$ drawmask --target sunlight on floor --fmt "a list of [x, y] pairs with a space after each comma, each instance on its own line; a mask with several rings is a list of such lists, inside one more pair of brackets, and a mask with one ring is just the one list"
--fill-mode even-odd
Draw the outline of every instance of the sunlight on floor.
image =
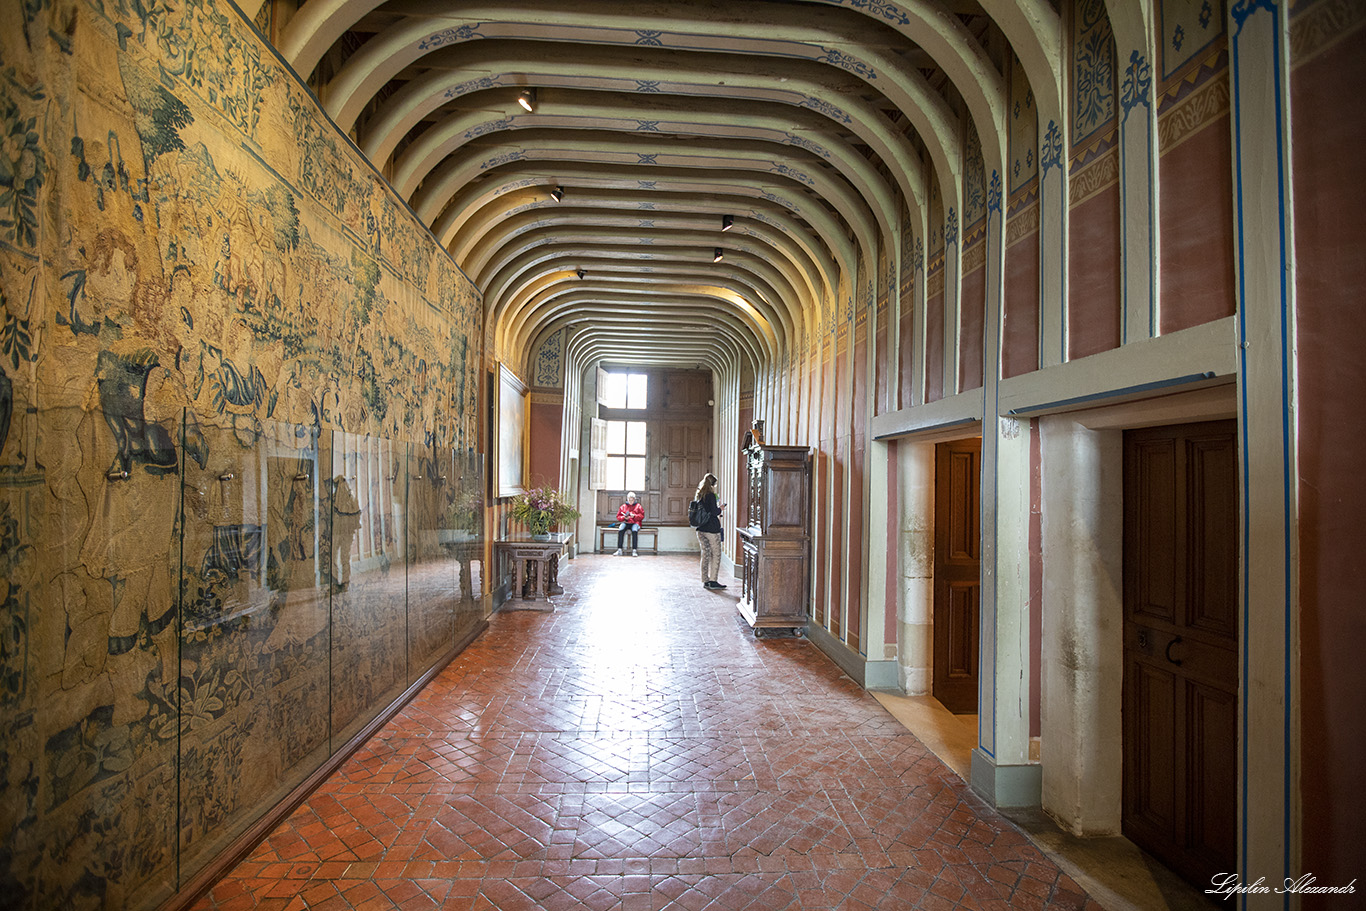
[[[1205, 911], [1216, 906], [1207, 898], [1121, 836], [1080, 838], [1064, 832], [1043, 811], [1033, 808], [1000, 811], [1023, 829], [1044, 853], [1110, 911]], [[971, 754], [977, 743], [977, 715], [953, 715], [931, 696], [910, 696], [886, 692], [871, 693], [904, 727], [916, 735], [936, 756], [966, 781], [970, 780]]]

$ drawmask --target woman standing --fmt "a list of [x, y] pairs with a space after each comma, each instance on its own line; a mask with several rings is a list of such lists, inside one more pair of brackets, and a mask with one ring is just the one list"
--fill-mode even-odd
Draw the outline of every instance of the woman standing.
[[710, 590], [726, 589], [725, 585], [717, 581], [722, 556], [721, 525], [720, 516], [726, 504], [718, 502], [716, 491], [717, 477], [707, 472], [699, 484], [695, 497], [704, 512], [703, 521], [696, 526], [701, 552], [701, 571], [704, 587]]

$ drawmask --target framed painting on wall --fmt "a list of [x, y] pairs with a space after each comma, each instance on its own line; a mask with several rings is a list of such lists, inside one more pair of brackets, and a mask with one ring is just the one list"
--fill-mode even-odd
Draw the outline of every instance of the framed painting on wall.
[[528, 387], [504, 365], [500, 364], [496, 406], [497, 424], [497, 451], [495, 455], [497, 467], [497, 495], [501, 497], [514, 496], [524, 491], [525, 482]]

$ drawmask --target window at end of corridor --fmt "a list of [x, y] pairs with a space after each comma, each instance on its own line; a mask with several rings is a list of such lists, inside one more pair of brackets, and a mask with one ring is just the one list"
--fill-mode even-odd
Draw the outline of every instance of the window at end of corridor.
[[606, 390], [601, 403], [608, 408], [645, 409], [647, 396], [647, 374], [619, 373], [606, 373]]

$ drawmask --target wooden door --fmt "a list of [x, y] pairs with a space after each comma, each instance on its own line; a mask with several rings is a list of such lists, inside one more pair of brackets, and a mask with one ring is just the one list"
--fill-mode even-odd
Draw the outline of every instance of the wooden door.
[[703, 475], [711, 470], [711, 421], [662, 421], [658, 427], [661, 438], [658, 501], [663, 506], [657, 524], [674, 525], [687, 525], [687, 508]]
[[936, 449], [934, 586], [933, 624], [934, 642], [932, 695], [951, 711], [960, 714], [975, 714], [978, 704], [980, 568], [980, 438], [937, 444]]
[[1230, 421], [1126, 431], [1124, 453], [1124, 556], [1123, 833], [1195, 885], [1208, 884], [1214, 874], [1236, 870], [1238, 658], [1238, 510], [1236, 423]]

